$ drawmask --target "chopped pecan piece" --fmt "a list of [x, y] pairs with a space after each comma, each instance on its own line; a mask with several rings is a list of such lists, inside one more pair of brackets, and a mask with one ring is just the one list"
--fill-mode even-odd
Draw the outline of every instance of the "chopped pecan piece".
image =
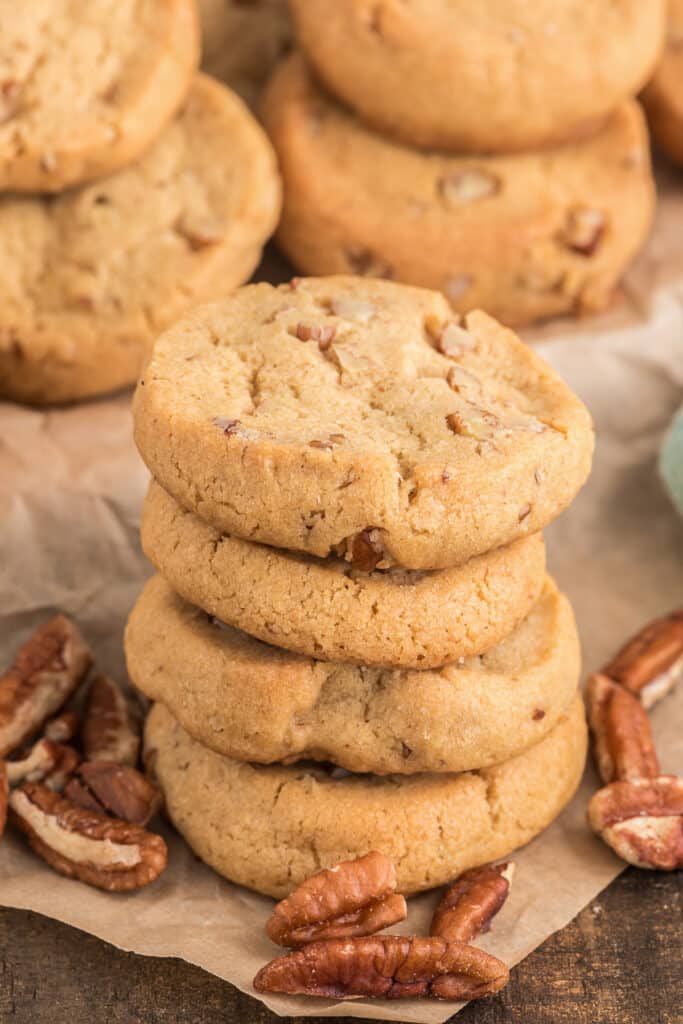
[[17, 653], [14, 663], [0, 679], [0, 758], [17, 749], [33, 734], [39, 732], [46, 720], [61, 708], [85, 677], [92, 663], [91, 653], [76, 625], [63, 615], [58, 615], [37, 629]]
[[433, 915], [430, 933], [451, 942], [469, 943], [479, 935], [488, 931], [492, 920], [502, 907], [509, 893], [514, 866], [510, 862], [498, 865], [488, 865], [466, 871], [448, 887]]
[[80, 719], [77, 713], [73, 711], [66, 711], [48, 722], [45, 726], [43, 731], [44, 737], [57, 743], [66, 743], [73, 739], [78, 733], [80, 725]]
[[11, 788], [27, 782], [41, 782], [57, 767], [60, 755], [59, 748], [56, 742], [43, 738], [36, 742], [24, 757], [18, 760], [7, 761], [6, 770], [7, 779]]
[[166, 866], [167, 850], [163, 839], [134, 825], [74, 806], [70, 801], [39, 784], [27, 783], [9, 796], [10, 820], [26, 834], [33, 850], [57, 871], [71, 878], [76, 878], [93, 886], [111, 892], [125, 892], [140, 888], [155, 880]]
[[644, 869], [673, 870], [683, 868], [683, 781], [675, 776], [665, 775], [650, 779], [633, 779], [614, 782], [599, 790], [591, 799], [588, 809], [588, 817], [591, 827], [620, 858], [630, 864]]
[[266, 925], [267, 935], [276, 943], [283, 946], [298, 946], [318, 939], [339, 938], [368, 935], [404, 919], [407, 913], [405, 899], [395, 894], [396, 876], [394, 865], [383, 853], [373, 851], [364, 856], [318, 872], [299, 885], [295, 891], [277, 905]]
[[603, 670], [604, 674], [615, 680], [628, 690], [638, 696], [645, 708], [649, 708], [669, 692], [677, 682], [683, 678], [683, 609], [679, 609], [666, 616], [651, 622], [625, 644], [610, 663]]
[[659, 774], [659, 765], [649, 720], [645, 709], [634, 696], [603, 674], [594, 674], [589, 679], [586, 692], [589, 722], [593, 736], [596, 765], [604, 783], [622, 779], [651, 778]]
[[192, 250], [197, 251], [209, 246], [217, 244], [224, 238], [226, 229], [225, 224], [220, 220], [210, 215], [199, 215], [186, 210], [176, 221], [175, 230], [188, 244]]
[[5, 765], [4, 761], [0, 760], [0, 837], [2, 836], [6, 824], [7, 816], [9, 789]]
[[299, 322], [293, 330], [295, 337], [303, 342], [312, 341], [317, 342], [321, 351], [325, 351], [331, 344], [336, 334], [336, 325], [332, 324], [325, 324], [313, 325]]
[[354, 568], [363, 572], [372, 572], [384, 558], [385, 553], [381, 543], [379, 531], [372, 529], [367, 529], [360, 532], [353, 537], [350, 547], [350, 560]]
[[86, 761], [107, 761], [130, 766], [136, 766], [140, 747], [140, 738], [138, 724], [133, 718], [129, 703], [120, 687], [111, 678], [99, 673], [93, 681], [88, 692], [82, 729], [82, 737], [84, 754]]
[[272, 961], [260, 970], [253, 981], [258, 992], [275, 992], [334, 998], [361, 996], [394, 999], [427, 996], [451, 1000], [469, 1000], [497, 992], [508, 982], [509, 972], [505, 964], [478, 948], [433, 937], [374, 936], [363, 938], [326, 940], [315, 942]]
[[144, 775], [133, 768], [113, 762], [83, 762], [78, 769], [77, 776], [66, 785], [65, 794], [76, 806], [97, 810], [133, 824], [143, 826], [148, 823], [161, 806], [161, 793]]
[[341, 318], [366, 323], [377, 313], [377, 307], [370, 302], [350, 296], [338, 296], [331, 301], [330, 309], [333, 314]]
[[360, 276], [390, 279], [394, 276], [394, 270], [387, 262], [367, 248], [353, 246], [346, 250], [346, 258], [353, 273]]
[[601, 242], [606, 226], [606, 217], [602, 211], [584, 207], [579, 207], [569, 212], [566, 225], [562, 233], [562, 240], [568, 248], [580, 255], [588, 257], [593, 255]]
[[501, 188], [501, 182], [496, 176], [487, 171], [476, 168], [472, 168], [456, 172], [441, 178], [438, 183], [438, 190], [446, 205], [453, 207], [457, 207], [491, 197], [499, 192]]

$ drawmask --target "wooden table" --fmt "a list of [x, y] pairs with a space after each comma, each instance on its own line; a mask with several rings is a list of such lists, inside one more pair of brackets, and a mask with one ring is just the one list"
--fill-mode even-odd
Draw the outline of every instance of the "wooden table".
[[[467, 1007], [456, 1019], [459, 1024], [613, 1024], [680, 1024], [683, 1020], [683, 874], [646, 874], [631, 869], [621, 876], [570, 925], [547, 942], [513, 971], [511, 982], [499, 997]], [[201, 970], [176, 960], [147, 958], [121, 952], [95, 938], [32, 913], [0, 909], [0, 1024], [227, 1024], [269, 1024], [280, 1020], [251, 998]]]

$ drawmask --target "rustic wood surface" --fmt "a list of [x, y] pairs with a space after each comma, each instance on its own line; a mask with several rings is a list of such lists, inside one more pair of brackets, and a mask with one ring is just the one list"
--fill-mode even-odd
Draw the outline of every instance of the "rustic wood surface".
[[[554, 936], [513, 971], [510, 985], [496, 998], [467, 1007], [456, 1019], [459, 1024], [679, 1024], [683, 1021], [683, 874], [655, 876], [630, 870], [620, 877], [568, 927]], [[280, 1020], [251, 998], [201, 970], [176, 960], [147, 958], [121, 952], [95, 938], [32, 913], [0, 909], [0, 1024], [227, 1024], [273, 1024]], [[318, 1019], [305, 1018], [306, 1024], [315, 1024]]]

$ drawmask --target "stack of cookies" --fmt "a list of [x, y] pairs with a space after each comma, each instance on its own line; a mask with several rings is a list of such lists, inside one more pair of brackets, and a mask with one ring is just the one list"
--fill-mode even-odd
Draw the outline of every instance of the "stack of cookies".
[[248, 279], [279, 216], [280, 188], [274, 154], [263, 131], [242, 102], [225, 86], [196, 71], [199, 59], [199, 27], [195, 0], [28, 0], [0, 17], [0, 192], [0, 310], [0, 396], [41, 404], [70, 401], [132, 385], [155, 336], [197, 302], [222, 295]]
[[135, 432], [140, 453], [154, 476], [143, 511], [142, 546], [159, 573], [147, 584], [131, 615], [126, 634], [127, 667], [136, 686], [155, 702], [146, 727], [147, 758], [165, 794], [169, 816], [197, 854], [226, 878], [279, 898], [318, 869], [378, 849], [397, 864], [399, 891], [411, 892], [441, 884], [468, 868], [506, 855], [548, 826], [572, 795], [582, 773], [586, 746], [577, 633], [570, 604], [546, 573], [542, 528], [569, 504], [589, 473], [593, 440], [588, 411], [548, 366], [511, 332], [480, 311], [461, 322], [438, 293], [377, 280], [335, 277], [247, 286], [220, 303], [198, 309], [159, 339], [134, 398]]
[[666, 0], [595, 0], [456, 0], [403, 0], [290, 0], [300, 51], [283, 62], [273, 75], [263, 100], [263, 118], [279, 157], [285, 188], [284, 210], [278, 236], [281, 247], [301, 272], [312, 274], [357, 274], [390, 278], [443, 291], [459, 312], [480, 308], [515, 326], [558, 314], [601, 310], [610, 300], [617, 280], [645, 239], [651, 223], [655, 198], [646, 125], [634, 96], [650, 75], [663, 40]]

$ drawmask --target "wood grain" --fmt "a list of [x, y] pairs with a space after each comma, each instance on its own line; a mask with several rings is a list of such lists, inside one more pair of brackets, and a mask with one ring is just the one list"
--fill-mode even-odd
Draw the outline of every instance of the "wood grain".
[[[511, 983], [497, 998], [468, 1006], [456, 1019], [459, 1024], [637, 1024], [680, 1024], [683, 1019], [683, 875], [648, 875], [631, 869], [619, 878], [570, 925], [547, 942], [513, 971]], [[91, 936], [31, 913], [0, 909], [0, 1024], [227, 1024], [273, 1024], [280, 1020], [251, 998], [201, 970], [176, 960], [149, 958], [123, 953]], [[319, 1018], [298, 1019], [318, 1024]]]

